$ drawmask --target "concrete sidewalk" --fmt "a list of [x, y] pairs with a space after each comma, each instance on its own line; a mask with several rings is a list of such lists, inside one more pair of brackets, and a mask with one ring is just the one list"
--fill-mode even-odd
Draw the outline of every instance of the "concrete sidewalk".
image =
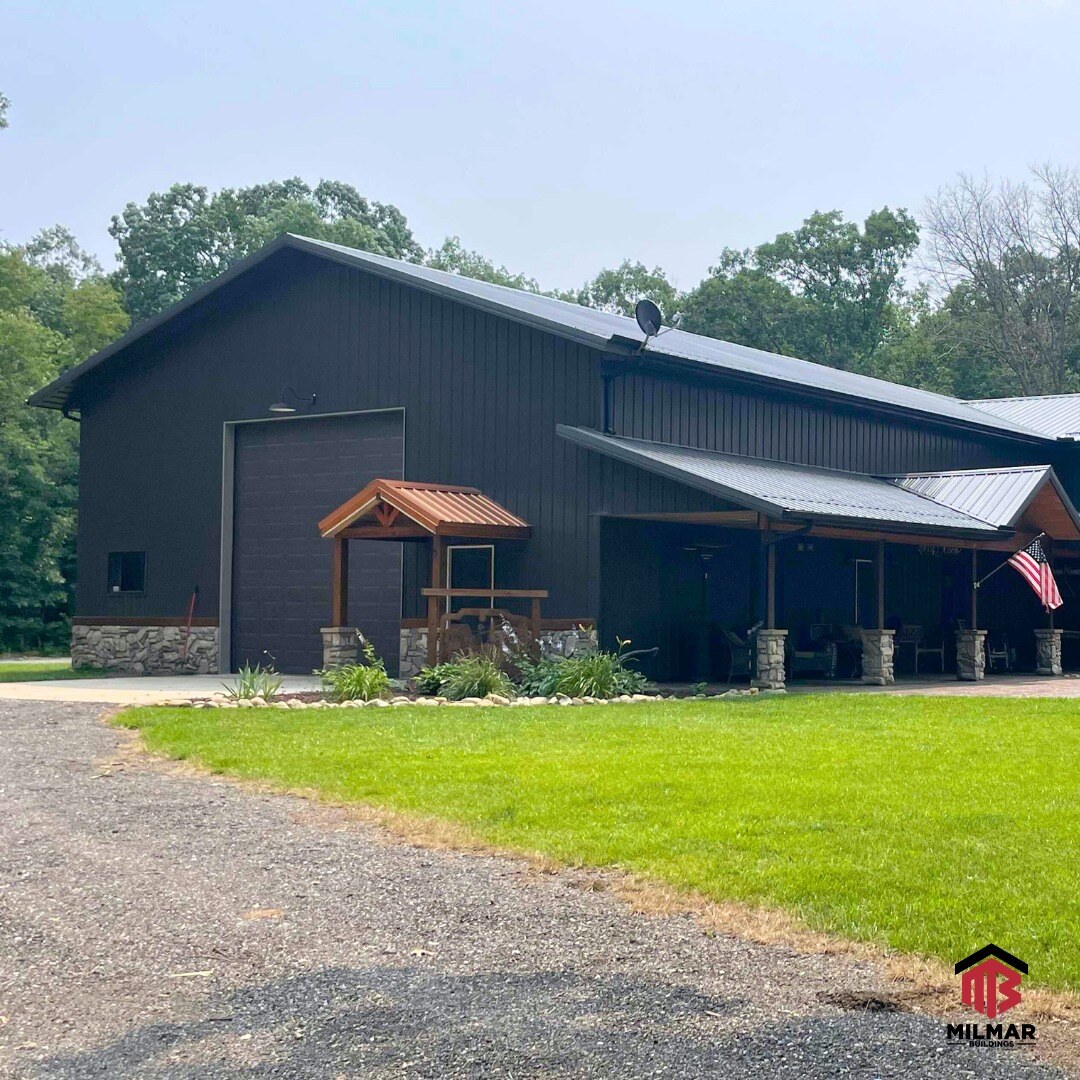
[[[207, 698], [231, 685], [234, 677], [227, 675], [177, 675], [173, 676], [126, 676], [62, 680], [52, 680], [0, 683], [0, 700], [23, 700], [129, 704], [151, 704], [169, 700]], [[320, 688], [320, 680], [314, 676], [283, 676], [282, 692], [289, 693], [309, 692]]]
[[[170, 700], [207, 698], [222, 691], [236, 677], [228, 675], [175, 675], [171, 676], [122, 676], [82, 679], [0, 683], [0, 700], [53, 701], [124, 704], [150, 704]], [[866, 685], [853, 681], [800, 681], [787, 684], [789, 693], [827, 693], [1044, 698], [1080, 697], [1080, 677], [1041, 677], [1029, 674], [991, 676], [980, 682], [961, 682], [950, 676], [905, 678], [888, 687]], [[283, 676], [282, 693], [310, 692], [320, 689], [320, 681], [316, 676]], [[661, 692], [690, 691], [689, 685], [661, 686]], [[709, 684], [709, 693], [717, 693], [729, 688], [722, 684]]]

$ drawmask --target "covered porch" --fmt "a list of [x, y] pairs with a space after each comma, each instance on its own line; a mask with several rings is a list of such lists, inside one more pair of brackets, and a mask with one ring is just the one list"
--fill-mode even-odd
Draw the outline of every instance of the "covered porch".
[[457, 485], [376, 479], [317, 523], [321, 536], [331, 541], [331, 600], [330, 625], [322, 628], [324, 669], [357, 662], [359, 651], [357, 628], [350, 622], [349, 572], [349, 543], [353, 540], [372, 540], [423, 545], [428, 548], [429, 584], [420, 590], [427, 608], [419, 645], [426, 665], [438, 664], [482, 637], [509, 627], [524, 642], [540, 640], [543, 600], [549, 595], [545, 589], [496, 588], [493, 575], [485, 578], [481, 555], [479, 576], [464, 587], [455, 587], [449, 576], [455, 553], [486, 551], [496, 541], [526, 541], [532, 533], [529, 524], [475, 488]]
[[[988, 672], [1005, 677], [1022, 674], [1059, 675], [1071, 664], [1080, 668], [1080, 602], [1070, 603], [1080, 552], [1080, 520], [1049, 465], [876, 477], [606, 436], [578, 429], [560, 431], [583, 446], [716, 495], [718, 509], [691, 513], [668, 512], [605, 516], [602, 523], [602, 641], [613, 632], [661, 649], [650, 676], [670, 683], [754, 683], [777, 690], [791, 683], [891, 685], [898, 679], [982, 681]], [[1066, 604], [1055, 616], [1047, 613], [1019, 574], [1002, 564], [1038, 537], [1052, 563]]]

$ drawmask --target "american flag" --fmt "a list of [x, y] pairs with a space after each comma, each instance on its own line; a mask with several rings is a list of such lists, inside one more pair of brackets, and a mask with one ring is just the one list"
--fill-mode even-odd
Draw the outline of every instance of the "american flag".
[[1036, 593], [1045, 609], [1049, 611], [1060, 607], [1063, 602], [1050, 566], [1039, 539], [1037, 537], [1032, 543], [1009, 558], [1008, 563], [1016, 569]]

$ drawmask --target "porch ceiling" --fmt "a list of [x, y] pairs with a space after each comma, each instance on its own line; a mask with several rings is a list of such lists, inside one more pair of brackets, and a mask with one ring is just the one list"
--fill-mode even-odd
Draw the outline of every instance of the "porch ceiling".
[[1041, 532], [1059, 540], [1080, 540], [1080, 519], [1049, 465], [1003, 469], [895, 476], [874, 476], [602, 434], [588, 429], [558, 426], [557, 434], [583, 447], [709, 493], [732, 504], [753, 510], [776, 522], [820, 523], [878, 533], [912, 533], [992, 542], [1020, 530]]

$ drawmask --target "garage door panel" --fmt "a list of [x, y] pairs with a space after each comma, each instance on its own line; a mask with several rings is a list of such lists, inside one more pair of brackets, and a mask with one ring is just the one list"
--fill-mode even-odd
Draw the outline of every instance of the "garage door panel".
[[[234, 671], [246, 661], [256, 664], [271, 654], [279, 671], [305, 674], [322, 665], [320, 628], [329, 621], [331, 545], [317, 534], [316, 522], [375, 477], [403, 478], [403, 418], [400, 412], [237, 425], [235, 430], [232, 622], [232, 662]], [[367, 633], [393, 673], [397, 667], [401, 596], [401, 548], [397, 543], [351, 542], [350, 547], [350, 621]]]

